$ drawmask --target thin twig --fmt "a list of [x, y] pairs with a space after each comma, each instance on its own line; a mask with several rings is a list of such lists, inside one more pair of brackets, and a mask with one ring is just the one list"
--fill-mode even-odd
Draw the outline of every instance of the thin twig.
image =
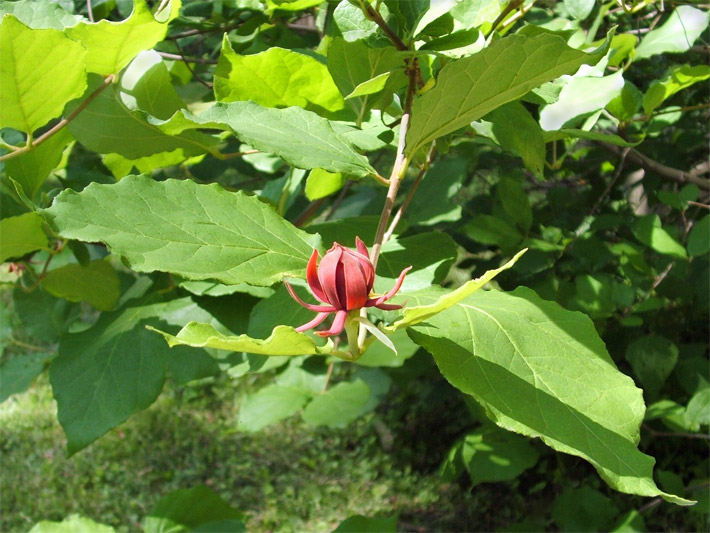
[[407, 196], [392, 220], [389, 227], [386, 232], [384, 238], [384, 242], [386, 242], [390, 239], [396, 228], [403, 214], [409, 206], [417, 189], [426, 173], [429, 169], [432, 161], [435, 150], [435, 143], [432, 143], [423, 165], [415, 181], [409, 191]]
[[325, 202], [325, 198], [321, 198], [310, 203], [302, 213], [293, 221], [293, 226], [300, 227], [314, 215], [323, 204]]
[[214, 156], [221, 160], [230, 159], [258, 153], [261, 151], [254, 149], [252, 150], [248, 150], [232, 153], [223, 154], [219, 153], [215, 153]]
[[344, 200], [348, 192], [352, 186], [353, 181], [347, 181], [345, 185], [341, 189], [337, 197], [333, 203], [330, 207], [324, 218], [326, 222], [331, 219], [334, 215], [340, 205]]
[[175, 44], [178, 49], [180, 56], [185, 63], [186, 68], [188, 69], [195, 79], [206, 87], [211, 90], [213, 86], [212, 84], [201, 79], [196, 73], [190, 64], [190, 63], [186, 58], [182, 49], [177, 40], [174, 44]]
[[173, 40], [209, 33], [224, 32], [228, 32], [235, 29], [239, 28], [245, 21], [241, 21], [231, 25], [215, 27], [203, 29], [193, 29], [189, 30], [166, 37], [166, 39]]
[[169, 53], [165, 52], [157, 52], [161, 57], [174, 60], [180, 60], [189, 63], [209, 64], [210, 65], [216, 64], [219, 62], [217, 60], [186, 56], [182, 55]]
[[399, 51], [406, 51], [409, 49], [406, 44], [402, 41], [382, 17], [378, 11], [366, 0], [360, 2], [360, 7], [364, 10], [366, 17], [375, 22], [395, 46]]
[[36, 139], [28, 141], [26, 145], [12, 152], [10, 152], [0, 157], [0, 161], [4, 161], [16, 157], [32, 150], [50, 138], [66, 126], [87, 107], [104, 90], [115, 80], [115, 74], [110, 74], [105, 78], [103, 83], [88, 97], [71, 113], [65, 118], [59, 121], [56, 125]]
[[325, 381], [322, 392], [325, 393], [327, 390], [328, 385], [330, 381], [334, 367], [334, 363], [335, 362], [331, 361], [328, 367], [326, 374]]
[[92, 4], [91, 0], [87, 0], [87, 12], [88, 18], [91, 23], [95, 22], [93, 14]]

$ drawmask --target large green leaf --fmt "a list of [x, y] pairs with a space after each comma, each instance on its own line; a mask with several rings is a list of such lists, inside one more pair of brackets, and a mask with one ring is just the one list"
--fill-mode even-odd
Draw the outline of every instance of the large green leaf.
[[541, 33], [534, 36], [520, 34], [512, 35], [495, 42], [477, 54], [449, 63], [439, 73], [436, 86], [414, 102], [412, 109], [412, 120], [407, 136], [407, 152], [410, 156], [426, 143], [468, 125], [498, 107], [522, 96], [532, 89], [563, 74], [571, 74], [583, 64], [595, 64], [607, 51], [609, 38], [603, 46], [591, 53], [586, 53], [569, 47], [562, 37], [547, 33]]
[[[589, 318], [580, 313], [567, 311], [555, 303], [542, 300], [532, 290], [520, 288], [513, 292], [480, 291], [409, 330], [410, 336], [431, 353], [444, 377], [463, 392], [472, 396], [484, 407], [488, 416], [502, 428], [541, 439], [556, 450], [582, 457], [592, 463], [604, 480], [620, 492], [649, 496], [660, 496], [674, 503], [687, 504], [692, 502], [657, 489], [652, 477], [654, 459], [638, 451], [639, 429], [645, 409], [641, 393], [630, 378], [617, 370]], [[430, 295], [416, 298], [420, 304], [435, 302], [445, 291], [432, 291]]]
[[688, 50], [707, 28], [710, 18], [710, 12], [701, 10], [688, 5], [680, 5], [670, 15], [664, 24], [646, 34], [636, 49], [636, 58], [641, 59], [668, 52], [677, 53]]
[[[123, 85], [114, 84], [102, 92], [67, 126], [74, 137], [88, 148], [102, 154], [109, 153], [117, 153], [129, 159], [154, 156], [163, 152], [179, 152], [181, 160], [193, 155], [203, 154], [213, 149], [217, 140], [200, 132], [187, 131], [175, 136], [166, 134], [156, 126], [147, 122], [145, 114], [128, 108], [125, 103], [125, 94]], [[94, 90], [103, 81], [98, 77], [91, 74], [89, 91]], [[75, 101], [74, 108], [80, 101]]]
[[[230, 521], [229, 531], [238, 532], [246, 531], [241, 521], [244, 515], [231, 506], [213, 490], [203, 485], [199, 485], [192, 488], [176, 490], [161, 498], [143, 521], [143, 530], [147, 533], [155, 533], [187, 531], [193, 531], [200, 526], [207, 525], [211, 522]], [[222, 529], [212, 529], [217, 531]]]
[[87, 86], [85, 64], [86, 49], [57, 29], [30, 29], [12, 15], [5, 15], [0, 26], [0, 103], [0, 127], [9, 127], [31, 134], [50, 120], [61, 115], [66, 103], [82, 94]]
[[111, 310], [115, 305], [120, 295], [120, 283], [117, 273], [106, 260], [95, 260], [85, 266], [76, 263], [66, 265], [50, 271], [42, 281], [42, 287], [51, 294], [75, 302], [86, 301], [99, 310]]
[[58, 419], [67, 437], [67, 448], [70, 455], [77, 452], [126, 419], [130, 415], [151, 405], [162, 390], [169, 358], [177, 356], [160, 337], [145, 328], [145, 323], [164, 328], [165, 324], [182, 325], [186, 314], [208, 320], [210, 315], [199, 309], [188, 297], [164, 303], [132, 307], [112, 313], [102, 314], [94, 326], [82, 332], [63, 336], [59, 344], [57, 357], [50, 366], [50, 379], [58, 410]]
[[41, 521], [35, 524], [30, 531], [32, 533], [77, 533], [86, 531], [90, 531], [94, 533], [114, 533], [115, 529], [110, 526], [96, 522], [92, 519], [75, 514], [70, 515], [61, 522], [47, 521]]
[[360, 413], [368, 401], [371, 391], [367, 384], [362, 379], [351, 382], [342, 382], [330, 388], [322, 394], [316, 396], [306, 407], [303, 412], [303, 418], [306, 423], [313, 426], [344, 427], [355, 419]]
[[76, 24], [83, 19], [81, 16], [71, 14], [64, 9], [58, 2], [38, 2], [35, 0], [20, 0], [18, 1], [4, 2], [0, 3], [0, 19], [4, 15], [8, 13], [12, 14], [25, 25], [32, 28], [52, 28], [60, 30]]
[[676, 93], [694, 84], [710, 78], [710, 66], [706, 65], [679, 65], [671, 68], [662, 79], [653, 81], [646, 92], [643, 97], [643, 104], [644, 112], [649, 115], [664, 101]]
[[103, 75], [116, 74], [124, 67], [141, 51], [149, 49], [162, 40], [167, 32], [168, 23], [178, 15], [181, 4], [181, 0], [171, 0], [166, 4], [160, 3], [162, 10], [153, 15], [144, 0], [135, 0], [133, 12], [127, 20], [116, 22], [104, 19], [96, 23], [82, 22], [66, 30], [66, 34], [72, 39], [83, 44], [88, 53], [87, 58], [87, 71]]
[[240, 406], [238, 426], [240, 430], [250, 432], [257, 431], [268, 425], [289, 417], [299, 411], [311, 397], [312, 393], [299, 387], [294, 387], [276, 384], [272, 384], [261, 389], [256, 393], [247, 397]]
[[274, 153], [293, 166], [306, 169], [320, 168], [333, 172], [341, 172], [355, 176], [367, 176], [375, 173], [365, 156], [358, 153], [344, 136], [335, 132], [329, 121], [312, 112], [296, 107], [281, 109], [263, 107], [253, 102], [219, 102], [197, 116], [185, 111], [177, 114], [168, 121], [155, 123], [165, 132], [175, 134], [191, 128], [201, 127], [231, 130], [240, 140], [261, 151]]
[[225, 102], [250, 100], [266, 107], [282, 107], [297, 106], [316, 112], [333, 112], [344, 108], [344, 101], [325, 65], [313, 57], [283, 48], [274, 47], [258, 54], [240, 55], [234, 52], [228, 39], [226, 33], [214, 78], [214, 88], [216, 100]]
[[42, 228], [43, 224], [43, 218], [36, 213], [32, 212], [0, 220], [0, 263], [5, 261], [10, 258], [19, 258], [28, 253], [37, 250], [44, 249], [48, 249], [48, 238]]
[[196, 347], [207, 347], [223, 350], [277, 356], [286, 356], [309, 355], [321, 353], [330, 353], [331, 344], [329, 343], [324, 347], [317, 346], [313, 338], [303, 333], [296, 332], [292, 326], [277, 326], [267, 339], [256, 339], [245, 334], [237, 336], [226, 335], [217, 331], [212, 325], [203, 323], [191, 322], [182, 328], [177, 335], [171, 335], [159, 330], [155, 330], [164, 336], [170, 346], [186, 345]]
[[59, 195], [45, 214], [62, 237], [92, 242], [102, 241], [114, 252], [125, 257], [133, 269], [141, 272], [162, 271], [174, 273], [190, 279], [214, 279], [228, 284], [245, 283], [263, 286], [271, 285], [286, 276], [302, 277], [308, 260], [319, 239], [296, 228], [275, 213], [272, 208], [255, 197], [226, 191], [218, 185], [199, 185], [189, 181], [168, 180], [161, 183], [139, 176], [129, 176], [112, 185], [93, 184], [79, 193], [68, 190]]

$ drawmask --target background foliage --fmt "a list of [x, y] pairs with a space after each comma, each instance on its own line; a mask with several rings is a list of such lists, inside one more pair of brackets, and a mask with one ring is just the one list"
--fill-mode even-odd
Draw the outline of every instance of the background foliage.
[[[608, 530], [708, 529], [708, 437], [710, 393], [708, 350], [709, 237], [707, 6], [673, 2], [340, 1], [95, 1], [1, 1], [0, 117], [2, 309], [0, 380], [4, 438], [3, 529], [49, 530], [66, 516], [76, 527], [163, 530], [315, 529]], [[366, 241], [378, 263], [375, 292], [388, 290], [403, 267], [413, 266], [396, 301], [408, 304], [404, 313], [373, 312], [397, 347], [397, 356], [375, 341], [353, 365], [334, 345], [292, 330], [313, 316], [290, 299], [282, 278], [301, 278], [313, 247], [323, 252], [335, 241], [352, 247], [356, 235]], [[140, 457], [163, 433], [167, 442], [182, 434], [187, 446], [165, 447], [165, 455], [194, 460], [140, 487], [141, 509], [120, 504], [124, 496], [106, 489], [115, 480], [130, 485], [109, 465], [119, 461], [129, 471], [153, 468], [125, 456], [109, 457], [101, 442], [129, 434], [125, 447]], [[47, 509], [11, 497], [23, 474], [5, 466], [19, 456], [55, 475], [58, 465], [89, 477], [100, 490], [78, 486], [73, 507], [52, 495]], [[70, 460], [56, 460], [56, 436], [27, 437], [27, 417], [51, 412], [46, 373]], [[258, 488], [233, 487], [235, 453], [231, 435], [239, 434]], [[280, 453], [312, 479], [337, 479], [337, 469], [350, 473], [335, 491], [284, 474]], [[167, 406], [177, 416], [195, 420], [185, 428], [149, 421]], [[371, 490], [377, 502], [353, 502], [341, 494]], [[324, 462], [302, 448], [305, 439], [329, 459]], [[97, 497], [116, 502], [116, 508], [87, 505]], [[291, 502], [267, 497], [275, 490], [295, 495]], [[269, 441], [286, 435], [281, 449]]]

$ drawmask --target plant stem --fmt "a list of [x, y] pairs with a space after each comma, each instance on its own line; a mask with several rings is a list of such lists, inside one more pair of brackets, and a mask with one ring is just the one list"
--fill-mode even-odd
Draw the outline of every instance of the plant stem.
[[28, 143], [24, 146], [14, 151], [0, 157], [0, 161], [4, 161], [16, 157], [32, 150], [37, 147], [50, 138], [66, 126], [87, 107], [104, 90], [114, 81], [116, 77], [113, 73], [105, 78], [103, 83], [88, 97], [71, 113], [65, 118], [59, 121], [56, 125], [36, 139], [32, 140], [30, 135]]
[[365, 13], [366, 17], [375, 22], [395, 46], [399, 51], [406, 51], [409, 49], [406, 44], [402, 41], [387, 23], [376, 9], [371, 6], [367, 0], [360, 2], [360, 6]]

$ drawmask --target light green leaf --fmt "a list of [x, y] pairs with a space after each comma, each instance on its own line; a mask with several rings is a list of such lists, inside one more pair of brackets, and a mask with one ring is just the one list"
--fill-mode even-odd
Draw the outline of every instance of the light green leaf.
[[412, 121], [407, 136], [406, 154], [412, 155], [421, 147], [431, 141], [465, 126], [504, 104], [522, 96], [532, 89], [561, 75], [574, 73], [582, 64], [594, 64], [606, 54], [610, 37], [598, 50], [588, 54], [569, 47], [561, 37], [546, 32], [532, 37], [520, 34], [512, 35], [495, 42], [477, 54], [449, 63], [439, 73], [436, 86], [414, 102], [412, 110]]
[[50, 271], [42, 281], [42, 287], [53, 295], [74, 302], [86, 301], [98, 310], [107, 311], [114, 307], [120, 295], [120, 282], [117, 273], [106, 260], [95, 260], [85, 267], [78, 264], [69, 264]]
[[68, 190], [58, 196], [51, 207], [44, 211], [62, 237], [92, 242], [104, 242], [114, 253], [124, 256], [133, 269], [142, 272], [163, 271], [178, 274], [189, 279], [212, 279], [228, 284], [246, 283], [263, 286], [271, 285], [286, 276], [303, 277], [306, 264], [314, 248], [318, 246], [318, 238], [299, 230], [277, 215], [270, 206], [242, 192], [232, 193], [215, 184], [199, 185], [189, 181], [167, 180], [160, 183], [142, 176], [128, 176], [116, 184], [106, 185], [94, 183], [79, 193]]
[[0, 75], [0, 127], [10, 127], [31, 135], [35, 130], [61, 114], [67, 102], [82, 95], [87, 86], [85, 64], [86, 50], [59, 30], [51, 29], [30, 29], [12, 15], [5, 15], [0, 26]]
[[615, 523], [610, 529], [610, 533], [637, 533], [646, 532], [647, 530], [643, 517], [637, 510], [633, 509], [618, 517]]
[[653, 81], [646, 92], [643, 97], [643, 104], [644, 112], [649, 115], [664, 101], [676, 93], [694, 84], [710, 78], [710, 66], [706, 65], [679, 65], [671, 68], [662, 79]]
[[348, 99], [377, 93], [382, 90], [383, 90], [392, 72], [385, 72], [357, 85], [345, 98]]
[[558, 101], [542, 108], [540, 112], [540, 125], [545, 130], [558, 130], [573, 119], [604, 108], [613, 99], [619, 95], [624, 85], [623, 72], [621, 70], [611, 75], [602, 77], [573, 77], [562, 89]]
[[357, 418], [370, 397], [370, 389], [364, 381], [358, 380], [351, 382], [342, 382], [330, 388], [324, 393], [315, 397], [305, 408], [302, 415], [305, 422], [313, 426], [324, 426], [338, 428], [344, 427]]
[[309, 111], [296, 107], [282, 109], [266, 108], [252, 102], [239, 102], [223, 103], [219, 102], [207, 110], [197, 115], [182, 111], [166, 122], [156, 122], [164, 132], [178, 133], [186, 129], [198, 127], [229, 129], [242, 141], [259, 150], [276, 154], [289, 164], [304, 169], [320, 168], [333, 172], [340, 172], [361, 177], [376, 173], [365, 156], [358, 153], [347, 139], [334, 131], [329, 121]]
[[[480, 277], [469, 281], [457, 289], [449, 292], [442, 293], [434, 302], [419, 306], [407, 306], [404, 310], [404, 316], [389, 327], [385, 328], [389, 331], [395, 331], [402, 328], [413, 326], [422, 322], [426, 321], [445, 310], [457, 304], [471, 295], [490, 281], [496, 277], [499, 273], [512, 267], [527, 250], [527, 248], [519, 252], [510, 260], [500, 268], [487, 271]], [[407, 296], [412, 296], [416, 298], [416, 293], [411, 293]]]
[[42, 228], [44, 222], [42, 218], [39, 214], [32, 212], [0, 220], [0, 264], [10, 258], [19, 258], [32, 251], [43, 249], [48, 249], [49, 243], [47, 236]]
[[496, 482], [514, 479], [519, 476], [522, 472], [535, 465], [538, 459], [538, 454], [536, 450], [526, 439], [508, 431], [504, 431], [492, 424], [486, 424], [481, 428], [469, 433], [465, 436], [461, 445], [461, 453], [464, 464], [469, 474], [473, 486], [486, 482]]
[[270, 13], [275, 10], [288, 11], [297, 11], [307, 9], [318, 5], [322, 3], [322, 0], [265, 0]]
[[340, 190], [347, 181], [342, 173], [334, 173], [321, 169], [317, 168], [310, 171], [305, 186], [305, 196], [311, 201], [326, 197]]
[[298, 388], [290, 387], [273, 384], [260, 389], [257, 393], [247, 396], [240, 406], [238, 427], [241, 431], [254, 432], [280, 420], [287, 418], [298, 412], [312, 396], [311, 392]]
[[169, 22], [178, 16], [181, 4], [181, 0], [170, 0], [160, 13], [152, 14], [144, 0], [135, 0], [133, 12], [127, 20], [116, 22], [104, 19], [95, 23], [83, 22], [65, 30], [68, 37], [83, 44], [88, 53], [86, 60], [87, 71], [103, 75], [116, 74], [124, 67], [140, 52], [151, 48], [165, 37]]
[[641, 242], [659, 253], [685, 259], [687, 255], [686, 251], [680, 243], [676, 240], [662, 227], [660, 219], [657, 214], [650, 214], [636, 219], [631, 226], [631, 230], [635, 237]]
[[[189, 131], [176, 136], [167, 135], [154, 125], [147, 123], [145, 114], [128, 109], [123, 100], [124, 91], [114, 84], [101, 92], [74, 120], [69, 123], [68, 128], [72, 135], [86, 147], [99, 153], [117, 153], [128, 159], [135, 159], [154, 156], [162, 152], [179, 152], [181, 161], [192, 155], [203, 154], [214, 149], [217, 140], [202, 133]], [[96, 89], [102, 80], [92, 74], [88, 92]], [[72, 106], [76, 107], [80, 102], [76, 101]]]
[[688, 254], [692, 257], [698, 257], [707, 254], [710, 249], [710, 216], [705, 216], [694, 224], [688, 236], [687, 246]]
[[[566, 311], [555, 303], [542, 300], [530, 289], [520, 288], [512, 292], [480, 291], [441, 313], [428, 317], [426, 322], [409, 329], [410, 336], [433, 355], [443, 376], [461, 391], [472, 396], [485, 408], [487, 416], [502, 428], [541, 439], [556, 450], [581, 457], [590, 462], [609, 485], [622, 492], [648, 496], [660, 496], [676, 504], [691, 504], [688, 500], [660, 491], [653, 482], [652, 473], [654, 460], [638, 451], [639, 427], [645, 413], [641, 391], [635, 387], [632, 380], [617, 370], [589, 318], [580, 313]], [[415, 297], [418, 303], [432, 305], [448, 292], [431, 290], [430, 295]]]
[[64, 9], [58, 2], [38, 2], [35, 0], [21, 0], [0, 3], [0, 19], [6, 14], [11, 13], [26, 26], [36, 29], [45, 29], [50, 28], [62, 30], [66, 27], [73, 26], [83, 19], [83, 17], [71, 14]]
[[348, 102], [360, 117], [364, 117], [366, 113], [375, 103], [378, 98], [369, 93], [365, 93], [361, 96], [354, 93], [360, 85], [375, 83], [375, 89], [381, 81], [385, 84], [391, 72], [404, 66], [403, 57], [393, 46], [374, 48], [361, 41], [348, 42], [345, 38], [334, 37], [328, 48], [328, 68], [341, 94], [348, 95]]
[[232, 507], [213, 490], [203, 485], [198, 485], [192, 488], [175, 490], [160, 499], [143, 521], [143, 530], [147, 533], [155, 533], [187, 531], [192, 531], [202, 525], [215, 521], [229, 521], [234, 525], [228, 530], [236, 533], [245, 531], [244, 525], [239, 521], [243, 518], [242, 513]]
[[121, 76], [118, 96], [123, 104], [132, 111], [139, 110], [159, 119], [168, 119], [178, 110], [186, 106], [176, 91], [167, 68], [160, 55], [152, 50], [140, 52], [125, 70]]
[[32, 199], [48, 175], [59, 165], [66, 147], [74, 140], [67, 128], [63, 128], [35, 148], [18, 156], [5, 161], [5, 172], [12, 178], [21, 185], [28, 198]]
[[[346, 41], [351, 42], [367, 38], [375, 34], [378, 27], [375, 22], [366, 18], [361, 8], [349, 2], [339, 2], [333, 13], [333, 20], [334, 28], [342, 37]], [[381, 10], [380, 12], [385, 18], [388, 10]]]
[[[206, 320], [210, 317], [187, 297], [163, 303], [132, 307], [111, 313], [103, 313], [92, 327], [80, 333], [66, 334], [60, 340], [57, 356], [50, 365], [50, 381], [57, 404], [59, 421], [67, 437], [67, 449], [70, 456], [82, 449], [133, 414], [151, 405], [162, 390], [169, 358], [180, 356], [179, 352], [172, 351], [161, 338], [145, 328], [146, 323], [164, 329], [166, 323], [172, 326], [184, 324], [187, 315]], [[180, 347], [176, 349], [186, 352], [190, 349]]]
[[326, 66], [313, 57], [283, 48], [273, 47], [263, 52], [245, 56], [235, 53], [225, 33], [219, 60], [214, 77], [214, 89], [216, 100], [226, 102], [250, 100], [265, 107], [284, 107], [295, 106], [319, 113], [324, 113], [338, 111], [344, 107], [344, 101]]
[[544, 141], [547, 143], [552, 141], [570, 138], [575, 138], [599, 141], [607, 142], [618, 146], [627, 147], [631, 147], [639, 145], [642, 141], [631, 142], [616, 135], [583, 130], [579, 129], [562, 129], [554, 131], [543, 131]]
[[564, 0], [564, 4], [568, 12], [572, 17], [576, 19], [581, 20], [585, 19], [591, 13], [593, 9], [595, 4], [595, 0]]
[[701, 425], [710, 426], [710, 387], [707, 386], [702, 388], [692, 396], [686, 408], [685, 417], [689, 426], [697, 427]]
[[710, 21], [710, 12], [701, 10], [688, 5], [679, 5], [662, 25], [646, 34], [636, 49], [636, 59], [647, 58], [657, 54], [670, 53], [679, 53], [688, 50], [707, 28]]
[[678, 361], [678, 347], [667, 338], [657, 335], [641, 337], [630, 344], [626, 352], [626, 358], [629, 362], [639, 383], [649, 396], [656, 396]]
[[93, 533], [114, 533], [115, 529], [113, 527], [96, 522], [92, 519], [75, 514], [71, 514], [61, 522], [45, 521], [41, 521], [34, 525], [29, 533], [83, 533], [89, 531]]
[[196, 347], [206, 347], [229, 351], [244, 352], [273, 356], [291, 356], [330, 353], [331, 343], [322, 346], [317, 346], [313, 338], [303, 333], [296, 332], [292, 326], [276, 326], [268, 339], [255, 339], [245, 334], [237, 336], [227, 335], [219, 332], [209, 324], [190, 322], [185, 326], [174, 336], [159, 330], [153, 330], [164, 336], [170, 346], [185, 345]]

